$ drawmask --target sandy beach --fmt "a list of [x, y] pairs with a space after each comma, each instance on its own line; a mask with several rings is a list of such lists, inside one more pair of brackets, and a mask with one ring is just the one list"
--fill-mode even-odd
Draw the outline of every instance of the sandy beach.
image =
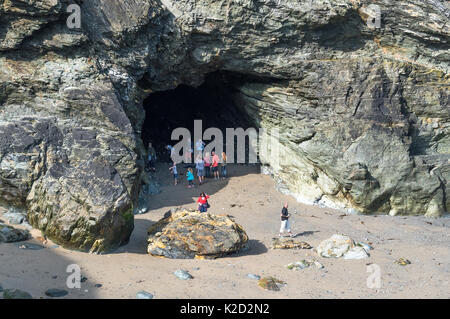
[[[28, 242], [44, 246], [39, 251], [18, 248], [23, 242], [0, 245], [0, 284], [4, 289], [15, 288], [27, 291], [35, 298], [48, 298], [44, 293], [47, 289], [54, 288], [66, 289], [70, 293], [64, 298], [135, 298], [137, 292], [144, 290], [150, 292], [156, 298], [376, 298], [450, 298], [450, 219], [446, 217], [438, 219], [429, 219], [422, 217], [361, 216], [347, 215], [339, 211], [296, 203], [293, 198], [276, 192], [274, 181], [268, 176], [259, 174], [259, 166], [234, 165], [229, 167], [229, 179], [215, 181], [210, 179], [200, 187], [189, 189], [181, 167], [180, 185], [174, 186], [166, 164], [159, 164], [157, 174], [161, 184], [161, 193], [152, 196], [150, 211], [145, 214], [135, 216], [135, 228], [129, 243], [113, 253], [105, 255], [96, 255], [66, 250], [49, 241], [45, 244], [39, 241], [40, 231], [32, 230], [33, 238]], [[250, 239], [248, 251], [213, 260], [174, 260], [152, 257], [146, 253], [147, 228], [172, 208], [195, 208], [195, 201], [201, 190], [210, 194], [210, 213], [232, 215], [245, 229]], [[297, 239], [307, 242], [314, 247], [334, 234], [345, 234], [357, 241], [369, 243], [374, 247], [369, 258], [358, 260], [330, 259], [321, 257], [313, 250], [270, 250], [272, 238], [277, 236], [280, 224], [279, 213], [285, 201], [289, 202], [293, 232], [298, 233]], [[255, 279], [246, 278], [249, 273], [265, 276], [273, 276], [287, 283], [279, 292], [262, 290]], [[80, 265], [84, 279], [80, 289], [67, 289], [66, 281], [69, 274], [65, 271], [70, 264]], [[323, 269], [309, 268], [297, 271], [286, 269], [286, 265], [303, 259], [317, 260], [324, 265]], [[378, 265], [381, 272], [381, 288], [368, 288], [367, 281], [370, 274], [367, 267], [371, 264]], [[184, 281], [179, 279], [173, 274], [176, 269], [188, 270], [195, 279]], [[411, 261], [411, 265], [401, 266], [393, 262], [401, 256]]]

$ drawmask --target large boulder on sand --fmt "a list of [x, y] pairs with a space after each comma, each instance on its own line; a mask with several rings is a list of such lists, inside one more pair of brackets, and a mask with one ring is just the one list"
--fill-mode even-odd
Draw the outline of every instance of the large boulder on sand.
[[225, 215], [214, 215], [207, 213], [192, 212], [184, 210], [176, 212], [152, 225], [148, 230], [148, 253], [155, 256], [180, 259], [199, 258], [215, 258], [239, 251], [241, 248], [245, 247], [248, 241], [248, 237], [244, 229], [229, 216]]
[[317, 252], [320, 256], [328, 258], [338, 258], [342, 257], [345, 259], [360, 259], [369, 257], [368, 253], [364, 248], [359, 245], [356, 245], [354, 241], [350, 237], [343, 235], [335, 234], [331, 237], [321, 242], [317, 248]]
[[124, 184], [117, 170], [106, 161], [98, 157], [94, 157], [84, 162], [79, 166], [73, 166], [63, 163], [56, 163], [52, 165], [45, 176], [35, 182], [27, 198], [28, 208], [28, 220], [32, 226], [42, 231], [47, 237], [65, 248], [94, 253], [107, 253], [127, 243], [134, 227], [133, 207]]
[[11, 226], [5, 225], [4, 223], [0, 222], [0, 243], [6, 243], [22, 241], [28, 240], [31, 236], [29, 232], [26, 230], [16, 229]]

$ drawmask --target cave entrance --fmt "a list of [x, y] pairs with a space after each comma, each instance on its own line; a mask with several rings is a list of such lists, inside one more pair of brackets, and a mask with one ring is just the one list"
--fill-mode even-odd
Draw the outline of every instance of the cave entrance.
[[[142, 137], [145, 147], [151, 142], [157, 153], [159, 161], [170, 161], [170, 156], [165, 146], [177, 144], [179, 141], [171, 141], [171, 135], [173, 130], [180, 127], [187, 128], [190, 132], [192, 141], [194, 144], [194, 120], [202, 120], [203, 133], [207, 128], [214, 127], [218, 128], [223, 132], [224, 144], [224, 151], [228, 152], [226, 143], [226, 128], [241, 128], [245, 130], [252, 126], [248, 118], [235, 104], [233, 96], [236, 92], [232, 84], [239, 80], [236, 76], [232, 78], [224, 72], [216, 72], [208, 75], [202, 85], [197, 88], [185, 85], [180, 85], [174, 89], [152, 93], [146, 98], [143, 104], [146, 114], [142, 132]], [[246, 143], [246, 153], [248, 153], [248, 137]], [[205, 143], [210, 142], [204, 139]]]

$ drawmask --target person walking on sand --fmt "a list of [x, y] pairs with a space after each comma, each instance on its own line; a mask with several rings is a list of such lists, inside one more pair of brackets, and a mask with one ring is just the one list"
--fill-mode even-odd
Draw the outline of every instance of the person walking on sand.
[[203, 192], [200, 195], [200, 196], [197, 201], [198, 205], [198, 210], [201, 212], [207, 212], [207, 210], [210, 206], [208, 202], [209, 196]]
[[196, 159], [195, 163], [196, 165], [197, 174], [199, 181], [200, 186], [204, 181], [204, 162], [201, 154], [199, 154]]
[[210, 176], [210, 168], [211, 162], [210, 155], [207, 151], [207, 153], [205, 153], [204, 160], [205, 176], [207, 178], [211, 177]]
[[222, 152], [221, 170], [222, 177], [224, 180], [227, 176], [227, 157], [225, 152]]
[[289, 216], [288, 209], [288, 204], [287, 201], [282, 209], [281, 216], [281, 226], [280, 230], [279, 237], [282, 237], [282, 233], [285, 231], [287, 231], [292, 238], [293, 236], [293, 234], [291, 232], [289, 220], [290, 214]]
[[187, 174], [188, 188], [190, 188], [194, 187], [194, 176], [192, 168], [188, 168]]
[[212, 157], [212, 162], [211, 167], [214, 177], [215, 180], [219, 180], [220, 178], [219, 172], [218, 170], [220, 159], [218, 155], [213, 152], [211, 153]]
[[169, 171], [173, 171], [172, 172], [174, 179], [174, 185], [177, 185], [178, 178], [177, 167], [175, 162], [173, 162], [173, 164], [170, 168], [169, 166]]

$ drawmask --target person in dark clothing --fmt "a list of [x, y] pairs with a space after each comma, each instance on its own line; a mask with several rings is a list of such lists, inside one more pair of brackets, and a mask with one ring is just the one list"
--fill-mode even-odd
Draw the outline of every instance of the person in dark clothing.
[[155, 172], [156, 170], [155, 166], [156, 158], [156, 153], [153, 147], [152, 148], [152, 143], [149, 143], [148, 146], [148, 155], [146, 164], [145, 169], [148, 172], [152, 171]]
[[290, 214], [289, 216], [288, 209], [288, 203], [285, 203], [284, 207], [282, 208], [281, 215], [281, 226], [280, 230], [279, 237], [281, 237], [284, 231], [287, 231], [292, 238], [293, 236], [293, 234], [291, 232], [289, 220]]

